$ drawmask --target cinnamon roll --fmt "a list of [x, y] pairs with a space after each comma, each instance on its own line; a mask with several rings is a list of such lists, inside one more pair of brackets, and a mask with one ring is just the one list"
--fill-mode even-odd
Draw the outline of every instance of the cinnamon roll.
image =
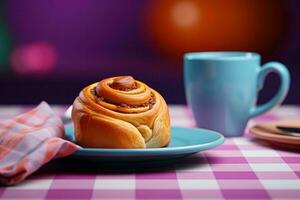
[[83, 147], [100, 148], [152, 148], [163, 147], [169, 144], [170, 140], [170, 119], [167, 105], [162, 96], [144, 83], [136, 80], [130, 76], [120, 76], [105, 79], [97, 83], [91, 84], [83, 89], [73, 103], [72, 118], [74, 123], [75, 135], [77, 143]]

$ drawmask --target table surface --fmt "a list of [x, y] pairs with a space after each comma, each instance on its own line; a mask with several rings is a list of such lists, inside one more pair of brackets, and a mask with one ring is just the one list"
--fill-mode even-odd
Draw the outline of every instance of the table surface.
[[[200, 153], [180, 160], [168, 166], [144, 170], [114, 171], [107, 170], [96, 167], [92, 168], [86, 167], [78, 162], [66, 162], [66, 159], [56, 160], [47, 164], [39, 171], [17, 186], [0, 188], [0, 199], [75, 199], [166, 199], [286, 199], [300, 199], [300, 153], [288, 151], [274, 147], [256, 140], [248, 134], [246, 129], [245, 137], [227, 138], [224, 144], [217, 148]], [[248, 127], [258, 123], [281, 119], [300, 118], [300, 107], [294, 106], [283, 106], [249, 122]], [[195, 123], [189, 110], [185, 106], [171, 105], [170, 109], [172, 126], [194, 127]], [[15, 106], [0, 106], [0, 119], [26, 111], [29, 107]], [[63, 114], [66, 106], [53, 106], [56, 113]]]

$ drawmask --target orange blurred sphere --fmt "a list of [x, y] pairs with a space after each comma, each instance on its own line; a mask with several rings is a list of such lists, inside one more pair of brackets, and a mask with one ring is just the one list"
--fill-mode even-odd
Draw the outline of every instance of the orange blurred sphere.
[[146, 17], [146, 25], [147, 33], [154, 45], [166, 54], [176, 58], [182, 58], [183, 53], [193, 51], [239, 50], [248, 51], [254, 51], [266, 54], [271, 53], [278, 45], [286, 29], [286, 16], [284, 2], [279, 0], [252, 0], [250, 1], [240, 0], [156, 0], [150, 3]]

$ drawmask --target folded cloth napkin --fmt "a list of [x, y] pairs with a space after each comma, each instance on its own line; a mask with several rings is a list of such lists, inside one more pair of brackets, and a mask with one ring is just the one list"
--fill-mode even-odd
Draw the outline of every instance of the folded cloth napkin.
[[64, 133], [64, 126], [62, 121], [52, 110], [46, 102], [42, 102], [37, 107], [30, 111], [10, 119], [0, 121], [0, 184], [12, 185], [20, 182], [38, 169], [43, 165], [54, 158], [63, 157], [71, 154], [80, 147], [70, 142], [63, 139]]

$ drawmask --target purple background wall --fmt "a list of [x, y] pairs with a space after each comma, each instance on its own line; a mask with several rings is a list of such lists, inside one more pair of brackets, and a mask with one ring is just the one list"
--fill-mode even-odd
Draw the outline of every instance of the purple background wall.
[[[42, 100], [46, 100], [50, 103], [57, 103], [70, 104], [81, 89], [86, 85], [106, 77], [124, 74], [130, 74], [147, 83], [161, 92], [169, 103], [185, 103], [182, 75], [182, 59], [172, 60], [159, 52], [147, 37], [145, 14], [151, 1], [147, 0], [142, 1], [126, 0], [87, 0], [57, 0], [51, 1], [29, 0], [25, 1], [17, 0], [6, 0], [3, 9], [5, 20], [12, 44], [13, 50], [28, 44], [39, 42], [46, 42], [54, 48], [57, 59], [56, 66], [47, 73], [39, 74], [17, 74], [11, 69], [0, 76], [1, 104], [35, 104]], [[286, 29], [276, 49], [267, 55], [263, 55], [263, 62], [271, 60], [281, 61], [287, 65], [292, 75], [292, 87], [285, 103], [300, 104], [300, 75], [300, 42], [298, 38], [300, 34], [300, 2], [296, 0], [285, 0], [286, 10]], [[260, 101], [265, 101], [275, 93], [279, 81], [276, 76], [272, 75], [267, 79], [265, 88], [260, 95]], [[9, 62], [7, 67], [11, 68]]]

